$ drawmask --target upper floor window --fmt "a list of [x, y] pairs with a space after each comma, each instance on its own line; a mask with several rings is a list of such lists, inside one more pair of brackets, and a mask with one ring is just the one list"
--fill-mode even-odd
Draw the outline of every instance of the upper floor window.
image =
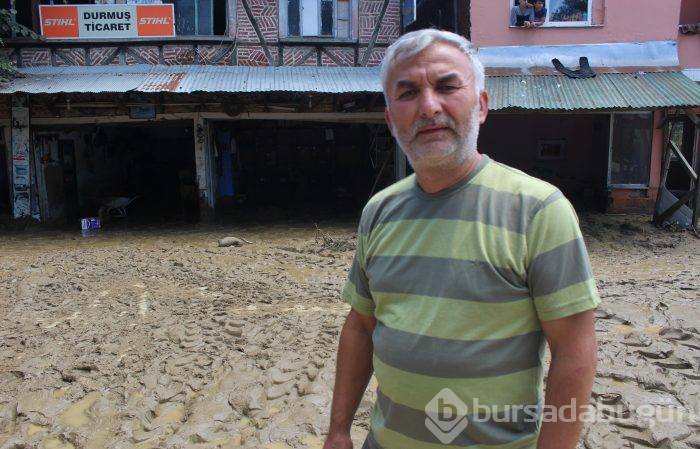
[[591, 25], [592, 5], [593, 0], [512, 0], [510, 15], [510, 25], [514, 26], [530, 28], [535, 28], [543, 26], [548, 27], [587, 26]]
[[280, 37], [314, 37], [348, 39], [353, 38], [353, 11], [358, 1], [348, 0], [280, 0]]
[[[174, 4], [175, 10], [175, 24], [177, 36], [198, 35], [223, 35], [227, 34], [227, 20], [228, 16], [226, 4], [226, 0], [162, 0], [162, 3], [167, 3]], [[130, 0], [136, 2], [139, 0]]]

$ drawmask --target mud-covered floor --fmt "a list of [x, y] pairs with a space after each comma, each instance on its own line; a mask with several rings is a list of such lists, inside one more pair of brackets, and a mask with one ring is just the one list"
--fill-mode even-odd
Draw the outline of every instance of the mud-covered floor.
[[[319, 223], [320, 233], [311, 222], [300, 222], [246, 227], [104, 228], [95, 237], [83, 238], [79, 232], [29, 232], [0, 236], [0, 448], [89, 448], [320, 448], [327, 428], [338, 334], [348, 308], [338, 297], [353, 254], [355, 223]], [[600, 345], [599, 366], [592, 401], [600, 413], [598, 421], [587, 426], [580, 448], [700, 448], [700, 264], [700, 240], [690, 233], [661, 231], [647, 223], [648, 217], [585, 215], [581, 218], [603, 302], [596, 315]], [[372, 395], [367, 393], [352, 433], [358, 447], [364, 436]], [[253, 242], [239, 247], [217, 247], [218, 238], [237, 235]]]

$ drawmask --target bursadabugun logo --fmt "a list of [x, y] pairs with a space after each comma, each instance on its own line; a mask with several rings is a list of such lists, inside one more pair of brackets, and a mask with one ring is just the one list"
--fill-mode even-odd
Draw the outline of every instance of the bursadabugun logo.
[[448, 388], [444, 388], [426, 405], [425, 410], [427, 417], [425, 421], [426, 427], [444, 444], [449, 444], [456, 439], [459, 434], [468, 426], [468, 421], [466, 417], [467, 406], [453, 391]]

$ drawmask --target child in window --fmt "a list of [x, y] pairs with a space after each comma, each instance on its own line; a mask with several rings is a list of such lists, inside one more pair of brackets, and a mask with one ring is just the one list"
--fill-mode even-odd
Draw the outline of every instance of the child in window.
[[541, 26], [545, 23], [547, 14], [547, 9], [545, 6], [545, 0], [535, 0], [533, 10], [534, 8], [534, 21], [530, 23], [530, 27], [537, 27]]
[[533, 6], [529, 4], [527, 0], [517, 0], [519, 3], [512, 7], [511, 11], [510, 20], [510, 25], [520, 27], [531, 27], [531, 24], [535, 22], [534, 10]]

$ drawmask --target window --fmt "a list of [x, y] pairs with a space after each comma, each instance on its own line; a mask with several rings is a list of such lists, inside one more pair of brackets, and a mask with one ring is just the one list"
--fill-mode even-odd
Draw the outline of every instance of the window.
[[591, 7], [592, 0], [550, 0], [544, 4], [549, 3], [549, 7], [547, 7], [547, 19], [545, 23], [551, 26], [571, 26], [590, 25], [591, 21]]
[[587, 26], [591, 25], [592, 6], [593, 0], [527, 0], [527, 6], [524, 10], [520, 5], [520, 0], [513, 0], [508, 3], [511, 7], [511, 26], [524, 26], [524, 21], [528, 21], [529, 8], [533, 10], [535, 22], [540, 22], [543, 15], [545, 21], [541, 26], [550, 27], [583, 26]]
[[352, 0], [280, 0], [280, 36], [285, 37], [316, 37], [346, 39], [353, 39], [352, 28], [353, 9], [357, 2]]
[[174, 4], [175, 10], [175, 27], [177, 36], [200, 35], [223, 35], [227, 34], [227, 15], [226, 0], [163, 0], [162, 3], [170, 3]]
[[611, 132], [609, 158], [608, 187], [639, 188], [645, 188], [649, 185], [650, 164], [652, 145], [652, 114], [647, 112], [639, 113], [616, 113], [611, 116]]

